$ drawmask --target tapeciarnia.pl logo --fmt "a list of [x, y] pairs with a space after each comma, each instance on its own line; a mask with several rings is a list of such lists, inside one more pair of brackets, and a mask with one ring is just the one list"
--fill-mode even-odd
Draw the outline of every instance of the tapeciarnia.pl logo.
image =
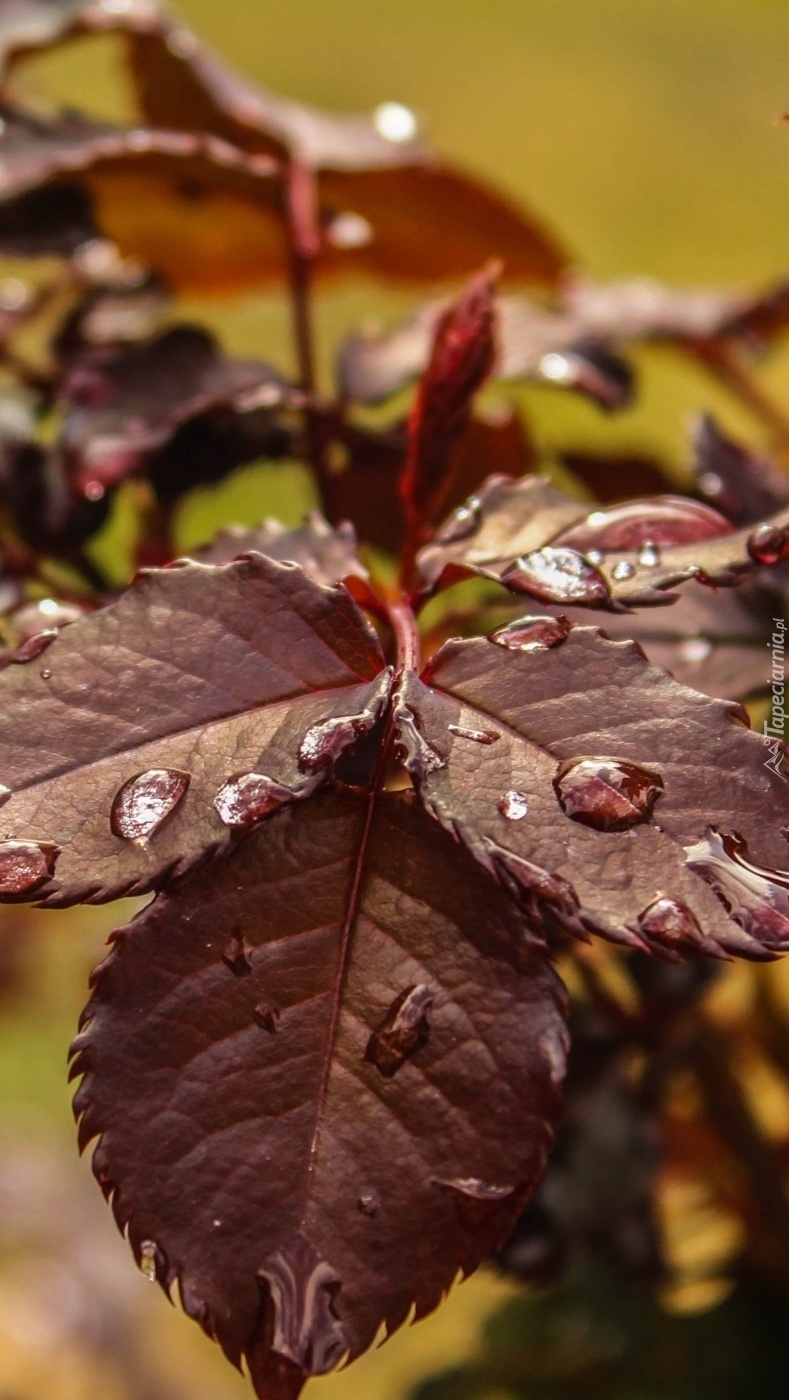
[[769, 716], [763, 722], [764, 741], [771, 752], [765, 765], [777, 773], [781, 772], [781, 763], [785, 754], [784, 741], [786, 723], [785, 698], [785, 639], [787, 627], [785, 620], [777, 618], [772, 620], [774, 629], [769, 642], [772, 657], [771, 676], [771, 696]]

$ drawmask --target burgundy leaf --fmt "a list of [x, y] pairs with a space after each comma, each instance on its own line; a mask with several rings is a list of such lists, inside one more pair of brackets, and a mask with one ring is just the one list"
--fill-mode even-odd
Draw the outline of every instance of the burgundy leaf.
[[789, 504], [789, 475], [770, 460], [741, 445], [724, 433], [709, 415], [703, 415], [695, 426], [693, 436], [693, 457], [691, 465], [701, 495], [737, 526], [753, 524]]
[[523, 918], [485, 873], [403, 793], [365, 800], [326, 795], [281, 814], [218, 867], [187, 877], [119, 934], [99, 971], [74, 1051], [74, 1072], [85, 1074], [75, 1100], [82, 1146], [98, 1136], [93, 1168], [143, 1268], [168, 1289], [177, 1281], [184, 1306], [236, 1363], [246, 1357], [258, 1396], [296, 1396], [306, 1378], [370, 1347], [381, 1324], [389, 1331], [436, 1308], [459, 1269], [466, 1275], [505, 1237], [542, 1174], [556, 1116], [565, 1052], [562, 991]]
[[408, 433], [409, 446], [400, 488], [407, 513], [418, 524], [435, 524], [452, 489], [456, 448], [468, 429], [474, 397], [490, 373], [494, 358], [494, 306], [495, 284], [500, 268], [494, 268], [481, 273], [471, 281], [461, 295], [442, 315], [435, 330], [431, 356], [410, 414]]
[[59, 326], [52, 343], [53, 350], [59, 361], [66, 363], [89, 353], [108, 348], [137, 344], [150, 338], [157, 329], [167, 308], [169, 298], [165, 288], [154, 280], [148, 278], [130, 285], [89, 287]]
[[789, 877], [782, 826], [789, 826], [789, 785], [760, 738], [747, 730], [740, 707], [699, 695], [648, 664], [636, 643], [607, 641], [595, 628], [574, 628], [541, 641], [508, 628], [492, 638], [447, 643], [419, 679], [408, 677], [398, 699], [401, 745], [424, 804], [549, 928], [584, 936], [587, 931], [656, 952], [736, 952], [755, 959], [789, 946]]
[[560, 494], [539, 477], [515, 483], [495, 478], [443, 525], [434, 542], [421, 551], [419, 561], [425, 582], [432, 586], [449, 567], [498, 580], [515, 592], [529, 594], [540, 602], [618, 610], [625, 606], [665, 604], [672, 601], [666, 590], [693, 578], [710, 585], [734, 585], [760, 565], [772, 565], [789, 556], [789, 506], [758, 526], [734, 532], [710, 507], [679, 497], [653, 498], [589, 512], [588, 506]]
[[[225, 567], [188, 563], [143, 575], [117, 603], [65, 628], [40, 656], [0, 674], [3, 722], [0, 737], [0, 780], [11, 792], [0, 812], [0, 854], [14, 842], [40, 843], [57, 851], [46, 889], [38, 880], [26, 891], [12, 878], [6, 888], [0, 872], [0, 897], [27, 895], [54, 904], [115, 897], [126, 891], [148, 889], [225, 843], [239, 822], [226, 820], [230, 795], [248, 774], [262, 780], [247, 795], [253, 813], [259, 810], [261, 786], [272, 794], [267, 812], [310, 791], [347, 746], [373, 726], [390, 685], [377, 638], [345, 590], [320, 587], [298, 567], [253, 555]], [[235, 804], [244, 805], [243, 783]]]
[[252, 408], [281, 406], [289, 394], [281, 377], [267, 363], [226, 357], [211, 334], [192, 326], [177, 326], [144, 343], [83, 357], [72, 366], [62, 382], [60, 396], [66, 415], [56, 449], [75, 488], [93, 498], [127, 477], [144, 471], [154, 455], [169, 443], [186, 423], [221, 408], [239, 413]]
[[322, 584], [334, 584], [350, 577], [366, 580], [369, 575], [357, 556], [357, 540], [352, 526], [346, 521], [333, 529], [318, 512], [310, 512], [301, 528], [289, 529], [274, 519], [267, 519], [257, 528], [232, 527], [221, 532], [210, 544], [192, 554], [202, 563], [225, 564], [249, 552], [261, 553], [273, 559], [297, 562], [311, 578]]

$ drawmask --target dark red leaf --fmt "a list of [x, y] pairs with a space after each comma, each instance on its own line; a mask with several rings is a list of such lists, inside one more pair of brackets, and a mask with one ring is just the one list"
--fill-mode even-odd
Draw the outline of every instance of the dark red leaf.
[[[98, 1135], [93, 1168], [137, 1256], [167, 1289], [177, 1281], [184, 1307], [237, 1363], [245, 1355], [259, 1396], [296, 1395], [307, 1377], [369, 1347], [382, 1323], [391, 1333], [414, 1307], [419, 1318], [437, 1306], [459, 1269], [468, 1274], [504, 1237], [542, 1174], [556, 1116], [565, 1050], [561, 987], [533, 940], [528, 924], [490, 878], [405, 795], [388, 794], [370, 802], [327, 795], [282, 814], [220, 866], [187, 878], [121, 932], [98, 974], [75, 1051], [74, 1072], [85, 1074], [75, 1101], [83, 1146]], [[244, 976], [228, 956], [229, 946], [245, 948]], [[386, 1040], [387, 1059], [369, 1048]]]
[[[0, 858], [8, 842], [39, 842], [56, 847], [54, 873], [44, 889], [39, 881], [29, 894], [52, 904], [115, 897], [124, 891], [148, 889], [227, 842], [236, 823], [225, 821], [216, 805], [219, 794], [248, 774], [258, 775], [280, 804], [310, 791], [346, 746], [372, 726], [389, 687], [377, 638], [345, 590], [319, 587], [300, 568], [253, 555], [224, 567], [189, 563], [143, 575], [117, 603], [65, 628], [39, 658], [6, 669], [0, 677], [3, 723], [0, 739], [0, 775], [12, 794], [0, 811]], [[129, 782], [137, 784], [132, 814], [148, 831], [126, 830], [118, 816], [119, 794]], [[188, 789], [168, 776], [188, 774]]]
[[255, 529], [232, 527], [222, 532], [207, 546], [192, 553], [193, 557], [204, 563], [225, 564], [251, 551], [263, 554], [273, 559], [297, 562], [311, 578], [322, 584], [334, 584], [350, 577], [366, 580], [369, 575], [357, 556], [357, 542], [353, 527], [346, 522], [333, 529], [318, 512], [311, 512], [301, 527], [290, 530], [274, 519], [268, 519]]
[[789, 475], [771, 460], [743, 446], [724, 433], [708, 414], [700, 418], [694, 429], [692, 467], [701, 495], [737, 526], [752, 525], [789, 504]]
[[494, 359], [494, 307], [495, 285], [500, 268], [479, 273], [441, 316], [435, 331], [430, 359], [411, 410], [408, 428], [408, 451], [400, 487], [407, 513], [418, 525], [429, 526], [439, 520], [453, 485], [456, 450], [469, 425], [474, 397], [490, 373]]
[[[211, 334], [195, 327], [175, 326], [149, 342], [85, 356], [72, 365], [61, 384], [60, 397], [67, 414], [55, 449], [74, 488], [92, 498], [130, 476], [141, 473], [186, 423], [222, 408], [238, 414], [252, 409], [281, 407], [289, 395], [283, 380], [269, 365], [258, 361], [234, 359], [224, 354]], [[225, 464], [217, 463], [218, 475]]]
[[456, 834], [545, 927], [584, 936], [587, 931], [652, 951], [735, 952], [755, 959], [789, 946], [789, 877], [781, 826], [789, 826], [789, 785], [777, 768], [768, 767], [765, 741], [744, 727], [740, 708], [687, 690], [662, 671], [649, 666], [636, 643], [607, 641], [595, 628], [576, 628], [538, 644], [506, 631], [491, 639], [449, 642], [427, 667], [422, 680], [408, 678], [398, 699], [403, 750], [422, 799], [435, 818]]

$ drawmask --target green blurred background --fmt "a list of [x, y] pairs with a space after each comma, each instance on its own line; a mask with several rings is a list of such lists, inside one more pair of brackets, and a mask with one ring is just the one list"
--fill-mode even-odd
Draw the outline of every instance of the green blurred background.
[[[252, 0], [187, 0], [181, 11], [204, 37], [261, 82], [299, 99], [337, 109], [369, 108], [392, 98], [415, 108], [441, 151], [495, 181], [550, 222], [591, 273], [600, 277], [647, 273], [682, 284], [758, 286], [785, 271], [789, 201], [789, 128], [777, 120], [789, 101], [789, 6], [786, 0], [371, 0], [295, 0], [279, 6]], [[0, 1096], [0, 1397], [9, 1400], [239, 1400], [250, 1393], [198, 1331], [137, 1276], [85, 1164], [77, 1164], [64, 1069], [65, 1052], [106, 934], [134, 911], [126, 906], [46, 915], [20, 909], [7, 912], [0, 964]], [[642, 399], [634, 409], [610, 419], [570, 397], [532, 388], [521, 395], [543, 440], [663, 450], [680, 461], [689, 412], [714, 408], [726, 425], [759, 441], [759, 429], [697, 372], [667, 355], [653, 354], [642, 362]], [[399, 1335], [346, 1373], [310, 1385], [310, 1400], [403, 1400], [420, 1378], [475, 1353], [483, 1320], [513, 1288], [485, 1272], [456, 1290], [437, 1316]], [[299, 477], [244, 472], [232, 483], [189, 504], [181, 521], [182, 544], [190, 545], [230, 518], [251, 522], [270, 509], [294, 521], [309, 498]], [[291, 355], [284, 302], [268, 296], [188, 312], [210, 317], [232, 349], [264, 355], [288, 367]], [[119, 98], [104, 47], [91, 44], [37, 65], [37, 79], [94, 108], [116, 110]], [[394, 317], [408, 309], [408, 298], [368, 283], [331, 289], [318, 313], [324, 375], [338, 336], [365, 316]], [[786, 355], [768, 365], [765, 379], [785, 402]]]

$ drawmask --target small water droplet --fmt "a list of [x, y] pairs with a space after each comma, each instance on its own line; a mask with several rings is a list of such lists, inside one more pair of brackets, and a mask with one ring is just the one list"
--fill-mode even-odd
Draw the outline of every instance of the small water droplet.
[[152, 1283], [156, 1283], [161, 1262], [160, 1250], [153, 1240], [144, 1240], [140, 1246], [140, 1269], [146, 1279]]
[[235, 976], [242, 977], [247, 976], [252, 973], [252, 949], [237, 929], [232, 934], [228, 943], [222, 955], [223, 962]]
[[528, 814], [528, 803], [526, 795], [516, 790], [509, 790], [501, 799], [498, 805], [499, 810], [507, 819], [515, 821], [520, 820]]
[[55, 846], [42, 843], [8, 840], [0, 843], [0, 897], [10, 897], [24, 895], [40, 887], [53, 873], [59, 852]]
[[423, 983], [408, 988], [393, 1001], [379, 1030], [370, 1035], [364, 1058], [374, 1064], [385, 1077], [390, 1078], [400, 1069], [407, 1059], [426, 1044], [430, 1030], [430, 1015], [434, 1000], [434, 992]]
[[388, 141], [397, 144], [403, 144], [411, 141], [416, 137], [418, 130], [418, 121], [413, 111], [402, 103], [389, 101], [379, 105], [373, 113], [373, 124], [381, 136]]
[[684, 661], [691, 663], [703, 661], [712, 653], [712, 643], [708, 638], [699, 637], [686, 639], [679, 646], [679, 654]]
[[190, 783], [190, 777], [187, 773], [173, 769], [155, 769], [146, 771], [128, 780], [117, 793], [112, 805], [110, 824], [113, 835], [135, 841], [145, 840], [157, 830], [182, 799]]
[[274, 1034], [278, 1031], [281, 1014], [279, 1008], [269, 1003], [261, 1002], [256, 1005], [253, 1012], [255, 1023], [269, 1034]]
[[475, 534], [481, 523], [482, 516], [481, 503], [478, 497], [471, 496], [466, 503], [455, 510], [436, 536], [436, 543], [445, 545], [463, 542]]
[[686, 865], [710, 885], [731, 916], [744, 930], [767, 948], [789, 948], [789, 872], [763, 867], [749, 860], [747, 841], [736, 832], [724, 833], [710, 827], [702, 840], [685, 849]]
[[293, 799], [294, 795], [292, 791], [263, 774], [247, 772], [228, 779], [219, 789], [214, 799], [214, 806], [223, 823], [234, 828], [249, 828]]
[[789, 558], [789, 529], [783, 529], [773, 526], [768, 523], [764, 523], [757, 526], [748, 537], [747, 546], [749, 554], [756, 563], [766, 566], [774, 565], [784, 559]]
[[660, 776], [627, 761], [613, 758], [591, 757], [570, 760], [562, 763], [554, 781], [554, 787], [563, 810], [571, 818], [598, 831], [619, 832], [649, 820], [656, 800], [664, 790]]
[[516, 620], [491, 634], [491, 641], [512, 651], [534, 652], [547, 650], [560, 645], [566, 640], [573, 626], [565, 616], [527, 616]]
[[38, 657], [53, 643], [58, 634], [57, 629], [45, 629], [28, 638], [15, 649], [10, 658], [12, 663], [25, 663]]
[[43, 668], [40, 672], [40, 677], [44, 680], [48, 680], [52, 677], [52, 672], [50, 668]]
[[585, 556], [588, 562], [594, 565], [600, 565], [603, 561], [605, 556], [601, 550], [594, 548], [586, 551]]
[[646, 908], [638, 917], [638, 929], [646, 937], [647, 941], [668, 949], [704, 946], [705, 940], [701, 929], [695, 917], [689, 908], [681, 902], [662, 895]]
[[647, 568], [657, 567], [660, 562], [660, 551], [658, 547], [654, 542], [648, 541], [638, 550], [637, 557], [638, 564], [642, 567]]
[[607, 602], [610, 595], [604, 576], [580, 554], [571, 548], [546, 547], [523, 556], [502, 574], [502, 582], [514, 591], [527, 592], [545, 602], [590, 604]]
[[444, 1180], [435, 1179], [435, 1185], [452, 1199], [461, 1223], [471, 1229], [493, 1225], [500, 1216], [508, 1214], [512, 1210], [517, 1194], [517, 1187], [490, 1184], [475, 1177]]
[[453, 736], [484, 745], [492, 745], [500, 739], [500, 733], [493, 731], [480, 730], [458, 725], [451, 724], [447, 726], [448, 730]]
[[612, 578], [617, 581], [627, 580], [635, 575], [635, 568], [628, 560], [619, 560], [613, 567], [611, 571]]
[[328, 241], [335, 247], [342, 249], [353, 249], [363, 247], [371, 243], [374, 237], [374, 227], [364, 216], [352, 211], [344, 211], [333, 218], [329, 224], [326, 233]]
[[703, 472], [699, 479], [699, 487], [703, 495], [713, 498], [720, 496], [724, 489], [724, 482], [718, 474], [711, 472]]
[[369, 1218], [376, 1218], [380, 1211], [380, 1200], [376, 1193], [371, 1191], [366, 1191], [360, 1194], [357, 1202], [357, 1206], [360, 1213]]
[[91, 479], [84, 484], [83, 491], [84, 496], [89, 500], [95, 502], [101, 500], [106, 493], [106, 488], [103, 483], [96, 479]]

